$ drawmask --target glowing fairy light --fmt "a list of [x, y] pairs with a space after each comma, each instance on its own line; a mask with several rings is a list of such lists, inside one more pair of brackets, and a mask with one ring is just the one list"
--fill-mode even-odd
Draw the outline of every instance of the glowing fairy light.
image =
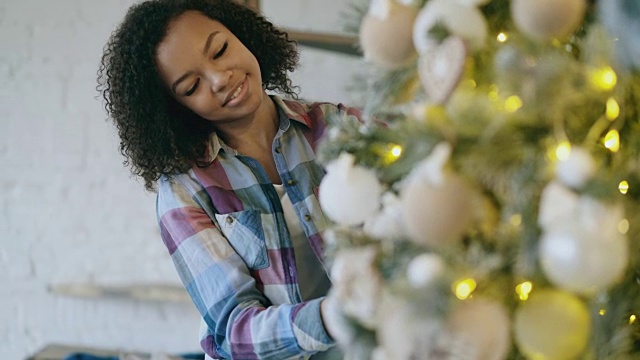
[[402, 146], [395, 144], [389, 144], [383, 154], [383, 162], [386, 166], [393, 163], [399, 159], [403, 152], [403, 150]]
[[519, 295], [519, 299], [523, 301], [525, 301], [528, 299], [531, 292], [533, 288], [533, 284], [529, 281], [526, 281], [522, 283], [517, 285], [515, 289], [516, 293]]
[[503, 43], [507, 41], [508, 37], [508, 35], [502, 32], [500, 32], [497, 36], [497, 41]]
[[618, 230], [622, 235], [626, 235], [628, 233], [630, 226], [630, 222], [626, 219], [624, 219], [620, 221], [618, 225]]
[[614, 98], [610, 98], [607, 100], [606, 107], [606, 116], [608, 120], [612, 121], [618, 118], [618, 117], [620, 113], [620, 108], [618, 103]]
[[467, 85], [471, 88], [476, 88], [477, 84], [475, 80], [471, 79], [470, 79], [466, 81]]
[[493, 101], [497, 100], [499, 96], [498, 88], [497, 85], [494, 84], [490, 86], [488, 94], [488, 98]]
[[620, 148], [620, 139], [619, 134], [617, 130], [614, 129], [609, 131], [606, 135], [604, 139], [604, 146], [608, 149], [613, 152], [617, 152]]
[[392, 147], [391, 152], [392, 155], [397, 158], [402, 154], [402, 148], [400, 145], [396, 145]]
[[511, 216], [509, 222], [512, 226], [517, 227], [518, 227], [521, 225], [522, 221], [522, 217], [520, 214], [516, 214]]
[[637, 316], [635, 315], [631, 315], [629, 319], [629, 324], [631, 325], [635, 323], [637, 319]]
[[569, 141], [562, 141], [556, 148], [555, 154], [557, 159], [561, 161], [565, 161], [568, 159], [571, 152], [571, 145]]
[[606, 310], [604, 309], [600, 309], [599, 311], [599, 315], [602, 316], [604, 316], [606, 314]]
[[614, 70], [610, 66], [606, 66], [591, 71], [591, 75], [590, 79], [593, 86], [598, 89], [605, 91], [609, 91], [613, 89], [617, 82], [617, 76]]
[[506, 111], [511, 113], [515, 112], [523, 106], [522, 100], [517, 96], [514, 95], [509, 97], [505, 100], [505, 109]]
[[461, 300], [465, 300], [468, 299], [476, 288], [477, 285], [474, 279], [469, 278], [456, 282], [453, 287], [454, 292], [457, 298]]
[[624, 180], [620, 182], [618, 188], [621, 194], [625, 195], [628, 193], [629, 187], [630, 187], [628, 182], [625, 180]]

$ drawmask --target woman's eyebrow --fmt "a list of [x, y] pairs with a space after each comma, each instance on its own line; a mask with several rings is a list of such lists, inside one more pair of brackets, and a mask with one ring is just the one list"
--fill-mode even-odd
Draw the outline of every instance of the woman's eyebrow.
[[[214, 31], [208, 35], [205, 45], [202, 52], [205, 56], [208, 53], [213, 39], [216, 35], [220, 33], [220, 31]], [[191, 72], [187, 72], [179, 78], [173, 83], [171, 88], [174, 94], [176, 94], [176, 89], [179, 84], [183, 81], [190, 75], [193, 73]]]
[[214, 37], [219, 33], [219, 31], [215, 31], [210, 34], [209, 35], [206, 42], [203, 50], [203, 54], [206, 55], [209, 51], [210, 46]]

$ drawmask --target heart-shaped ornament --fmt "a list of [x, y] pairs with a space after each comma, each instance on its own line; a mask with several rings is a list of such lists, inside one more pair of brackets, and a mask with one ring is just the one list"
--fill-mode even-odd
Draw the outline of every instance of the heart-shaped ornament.
[[456, 36], [450, 36], [441, 43], [420, 56], [418, 63], [418, 74], [423, 87], [430, 101], [437, 104], [442, 104], [447, 101], [461, 79], [464, 69], [467, 53], [467, 49], [463, 39]]

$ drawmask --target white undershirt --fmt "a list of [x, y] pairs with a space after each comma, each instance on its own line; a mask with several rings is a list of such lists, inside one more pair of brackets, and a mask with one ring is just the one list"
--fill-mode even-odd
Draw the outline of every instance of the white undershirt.
[[307, 300], [314, 299], [326, 295], [331, 285], [330, 281], [324, 269], [324, 267], [318, 259], [310, 245], [298, 217], [295, 212], [291, 201], [285, 191], [283, 185], [274, 185], [275, 189], [281, 201], [285, 220], [287, 225], [293, 246], [296, 262], [299, 287], [302, 299]]

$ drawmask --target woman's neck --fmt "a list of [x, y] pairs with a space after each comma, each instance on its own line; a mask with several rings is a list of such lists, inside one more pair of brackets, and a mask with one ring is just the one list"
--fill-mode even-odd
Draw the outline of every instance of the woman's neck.
[[266, 151], [270, 152], [272, 144], [279, 127], [278, 114], [276, 106], [269, 96], [265, 92], [263, 101], [256, 111], [251, 117], [230, 123], [225, 124], [217, 129], [219, 135], [226, 144], [244, 154], [250, 154], [259, 151]]

